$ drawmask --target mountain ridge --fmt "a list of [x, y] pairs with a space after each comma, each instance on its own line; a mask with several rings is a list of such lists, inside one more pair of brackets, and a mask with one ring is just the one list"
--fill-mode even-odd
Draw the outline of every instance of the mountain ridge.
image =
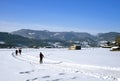
[[24, 46], [31, 47], [35, 46], [39, 47], [40, 45], [40, 47], [49, 46], [57, 46], [55, 45], [60, 46], [67, 47], [73, 44], [79, 44], [84, 47], [89, 46], [93, 46], [91, 47], [98, 46], [99, 42], [102, 41], [107, 41], [111, 42], [115, 41], [116, 37], [120, 36], [120, 33], [119, 32], [115, 32], [99, 33], [99, 34], [95, 36], [85, 32], [53, 32], [46, 30], [34, 30], [26, 29], [23, 29], [9, 33], [6, 33], [0, 32], [0, 45], [1, 43], [0, 47], [3, 43], [4, 45], [4, 41], [7, 45], [18, 46]]
[[70, 32], [72, 31], [68, 32], [53, 32], [46, 30], [34, 30], [26, 29], [22, 29], [17, 31], [15, 31], [11, 33], [15, 34], [29, 38], [31, 38], [41, 40], [60, 40], [69, 42], [72, 41], [72, 42], [76, 41], [81, 43], [86, 42], [91, 46], [97, 46], [100, 41], [107, 41], [111, 42], [115, 41], [116, 37], [120, 36], [120, 33], [118, 32], [114, 32], [100, 33], [96, 34], [98, 35], [93, 35], [89, 33], [83, 32]]
[[43, 39], [41, 40], [48, 39], [63, 40], [67, 41], [71, 40], [75, 40], [73, 41], [78, 40], [83, 40], [84, 41], [88, 40], [101, 41], [105, 41], [103, 40], [110, 41], [114, 41], [117, 36], [120, 36], [120, 33], [118, 32], [114, 32], [100, 33], [96, 34], [98, 35], [93, 35], [89, 33], [83, 32], [53, 32], [46, 30], [36, 30], [26, 29], [22, 29], [17, 31], [12, 32], [12, 34], [14, 34], [29, 38], [38, 39]]
[[[91, 37], [93, 38], [96, 37], [88, 33], [84, 32], [53, 32], [46, 30], [38, 30], [40, 31], [37, 30], [23, 29], [20, 30], [12, 32], [12, 34], [15, 34], [23, 36], [29, 38], [42, 39], [50, 39], [51, 38], [63, 40], [70, 40], [78, 38], [76, 39], [86, 38], [90, 38], [88, 37], [92, 38]], [[59, 37], [60, 35], [60, 39]], [[71, 37], [73, 38], [70, 38]]]

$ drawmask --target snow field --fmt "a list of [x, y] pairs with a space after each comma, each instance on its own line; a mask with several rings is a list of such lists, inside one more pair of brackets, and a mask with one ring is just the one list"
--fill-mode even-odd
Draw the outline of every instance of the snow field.
[[[0, 65], [3, 67], [0, 67], [1, 72], [0, 75], [5, 75], [3, 76], [5, 77], [0, 77], [0, 81], [42, 81], [120, 81], [120, 63], [119, 65], [120, 57], [120, 53], [118, 52], [112, 52], [108, 50], [110, 49], [96, 48], [85, 48], [81, 50], [77, 50], [59, 49], [23, 49], [23, 51], [22, 55], [15, 56], [15, 57], [10, 54], [15, 51], [13, 50], [15, 49], [0, 49]], [[44, 62], [43, 64], [39, 64], [39, 52], [41, 52], [45, 54]], [[6, 75], [8, 75], [8, 76], [4, 76]], [[5, 78], [7, 77], [8, 79]], [[13, 77], [14, 75], [14, 79]]]

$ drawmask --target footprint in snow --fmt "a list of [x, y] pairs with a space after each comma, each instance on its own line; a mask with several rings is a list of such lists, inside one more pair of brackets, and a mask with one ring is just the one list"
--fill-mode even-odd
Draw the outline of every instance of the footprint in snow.
[[19, 72], [19, 74], [28, 74], [35, 71], [32, 71], [34, 70], [31, 71]]
[[34, 79], [29, 79], [25, 81], [37, 81], [38, 78], [32, 78]]
[[27, 80], [25, 81], [33, 81], [29, 79]]
[[41, 78], [50, 78], [50, 76], [44, 76]]
[[29, 74], [31, 72], [27, 71], [25, 72], [19, 72], [19, 74]]
[[55, 80], [51, 80], [54, 81], [60, 81], [62, 79], [53, 79]]
[[65, 73], [59, 73], [59, 75], [65, 75]]
[[80, 71], [75, 71], [75, 73], [78, 73]]
[[78, 77], [73, 77], [70, 79], [76, 79]]
[[39, 78], [33, 78], [32, 81], [35, 81]]

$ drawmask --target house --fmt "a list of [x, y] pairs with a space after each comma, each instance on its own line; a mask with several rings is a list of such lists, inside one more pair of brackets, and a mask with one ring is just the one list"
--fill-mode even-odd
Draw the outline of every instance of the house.
[[120, 47], [118, 46], [113, 46], [110, 51], [120, 51]]
[[70, 46], [69, 49], [70, 50], [81, 50], [81, 46], [79, 45], [72, 45], [74, 46]]

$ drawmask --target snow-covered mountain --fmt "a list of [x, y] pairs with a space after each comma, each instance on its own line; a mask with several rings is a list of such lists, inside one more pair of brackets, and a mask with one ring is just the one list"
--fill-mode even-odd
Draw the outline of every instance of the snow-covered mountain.
[[34, 30], [26, 29], [22, 29], [17, 31], [12, 32], [12, 34], [15, 34], [29, 38], [40, 39], [54, 39], [52, 40], [56, 39], [69, 41], [67, 40], [72, 40], [87, 41], [93, 41], [91, 42], [100, 41], [114, 41], [116, 37], [120, 36], [120, 33], [116, 32], [101, 33], [97, 33], [99, 34], [95, 36], [96, 35], [92, 35], [88, 33], [84, 32], [51, 32], [47, 30], [42, 30], [44, 31], [40, 30], [42, 31]]
[[95, 39], [95, 36], [92, 35], [88, 33], [74, 32], [52, 32], [45, 30], [41, 31], [35, 30], [26, 29], [22, 29], [17, 31], [11, 32], [14, 34], [20, 35], [25, 37], [37, 39], [52, 39], [67, 40], [80, 40], [89, 39], [87, 40], [91, 39]]

